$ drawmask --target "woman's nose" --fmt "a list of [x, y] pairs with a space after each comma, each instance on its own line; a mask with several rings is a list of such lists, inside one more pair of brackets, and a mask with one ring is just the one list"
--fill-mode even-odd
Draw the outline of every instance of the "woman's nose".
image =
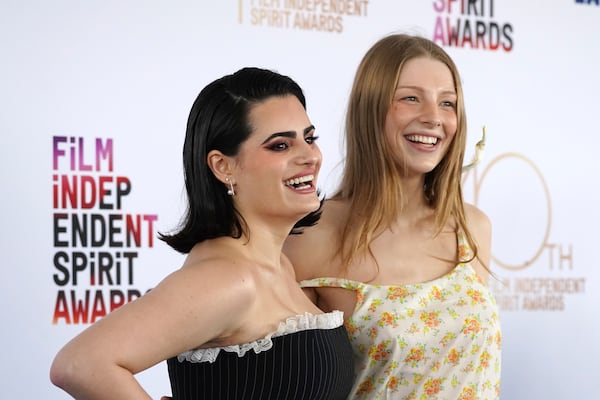
[[315, 143], [311, 144], [304, 142], [306, 144], [302, 148], [302, 150], [299, 156], [300, 163], [308, 165], [316, 165], [321, 162], [322, 154], [319, 147]]
[[431, 102], [427, 102], [423, 104], [423, 106], [420, 121], [423, 123], [433, 127], [441, 126], [441, 122], [440, 111], [437, 104]]

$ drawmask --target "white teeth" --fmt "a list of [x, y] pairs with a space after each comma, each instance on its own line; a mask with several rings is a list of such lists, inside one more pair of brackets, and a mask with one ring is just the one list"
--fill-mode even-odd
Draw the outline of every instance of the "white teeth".
[[285, 184], [289, 186], [293, 186], [298, 185], [302, 183], [307, 182], [314, 180], [314, 176], [312, 175], [308, 175], [302, 177], [294, 178], [284, 181]]
[[438, 138], [429, 136], [417, 135], [410, 135], [406, 137], [408, 138], [407, 139], [413, 142], [416, 142], [430, 145], [434, 145], [438, 142]]

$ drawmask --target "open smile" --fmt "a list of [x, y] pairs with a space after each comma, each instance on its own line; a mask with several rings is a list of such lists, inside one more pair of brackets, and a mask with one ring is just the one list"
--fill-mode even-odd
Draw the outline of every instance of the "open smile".
[[314, 175], [310, 174], [312, 175], [308, 175], [300, 177], [292, 178], [284, 181], [284, 184], [289, 187], [293, 188], [295, 190], [301, 190], [313, 187], [313, 185]]
[[421, 144], [434, 147], [438, 142], [439, 138], [431, 136], [419, 135], [409, 135], [405, 137], [409, 141], [413, 143]]

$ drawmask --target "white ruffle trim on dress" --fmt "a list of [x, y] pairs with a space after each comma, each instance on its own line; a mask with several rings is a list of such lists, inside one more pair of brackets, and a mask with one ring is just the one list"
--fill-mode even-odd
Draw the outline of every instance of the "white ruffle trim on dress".
[[247, 351], [252, 350], [257, 354], [263, 351], [269, 350], [273, 345], [272, 338], [311, 329], [333, 329], [343, 325], [343, 313], [337, 310], [329, 313], [315, 314], [307, 313], [290, 317], [280, 323], [278, 329], [262, 338], [252, 342], [248, 343], [212, 348], [191, 350], [178, 355], [179, 362], [186, 361], [197, 363], [202, 362], [214, 362], [221, 350], [229, 352], [233, 352], [237, 353], [239, 357], [243, 357]]

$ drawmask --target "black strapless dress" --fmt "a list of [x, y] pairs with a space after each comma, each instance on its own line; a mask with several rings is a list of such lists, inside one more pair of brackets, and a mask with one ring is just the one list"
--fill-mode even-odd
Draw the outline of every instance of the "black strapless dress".
[[328, 314], [296, 316], [281, 324], [279, 330], [263, 339], [247, 344], [215, 349], [203, 349], [187, 352], [167, 360], [169, 376], [174, 400], [315, 400], [339, 400], [346, 399], [353, 385], [353, 354], [341, 312], [337, 311]]

